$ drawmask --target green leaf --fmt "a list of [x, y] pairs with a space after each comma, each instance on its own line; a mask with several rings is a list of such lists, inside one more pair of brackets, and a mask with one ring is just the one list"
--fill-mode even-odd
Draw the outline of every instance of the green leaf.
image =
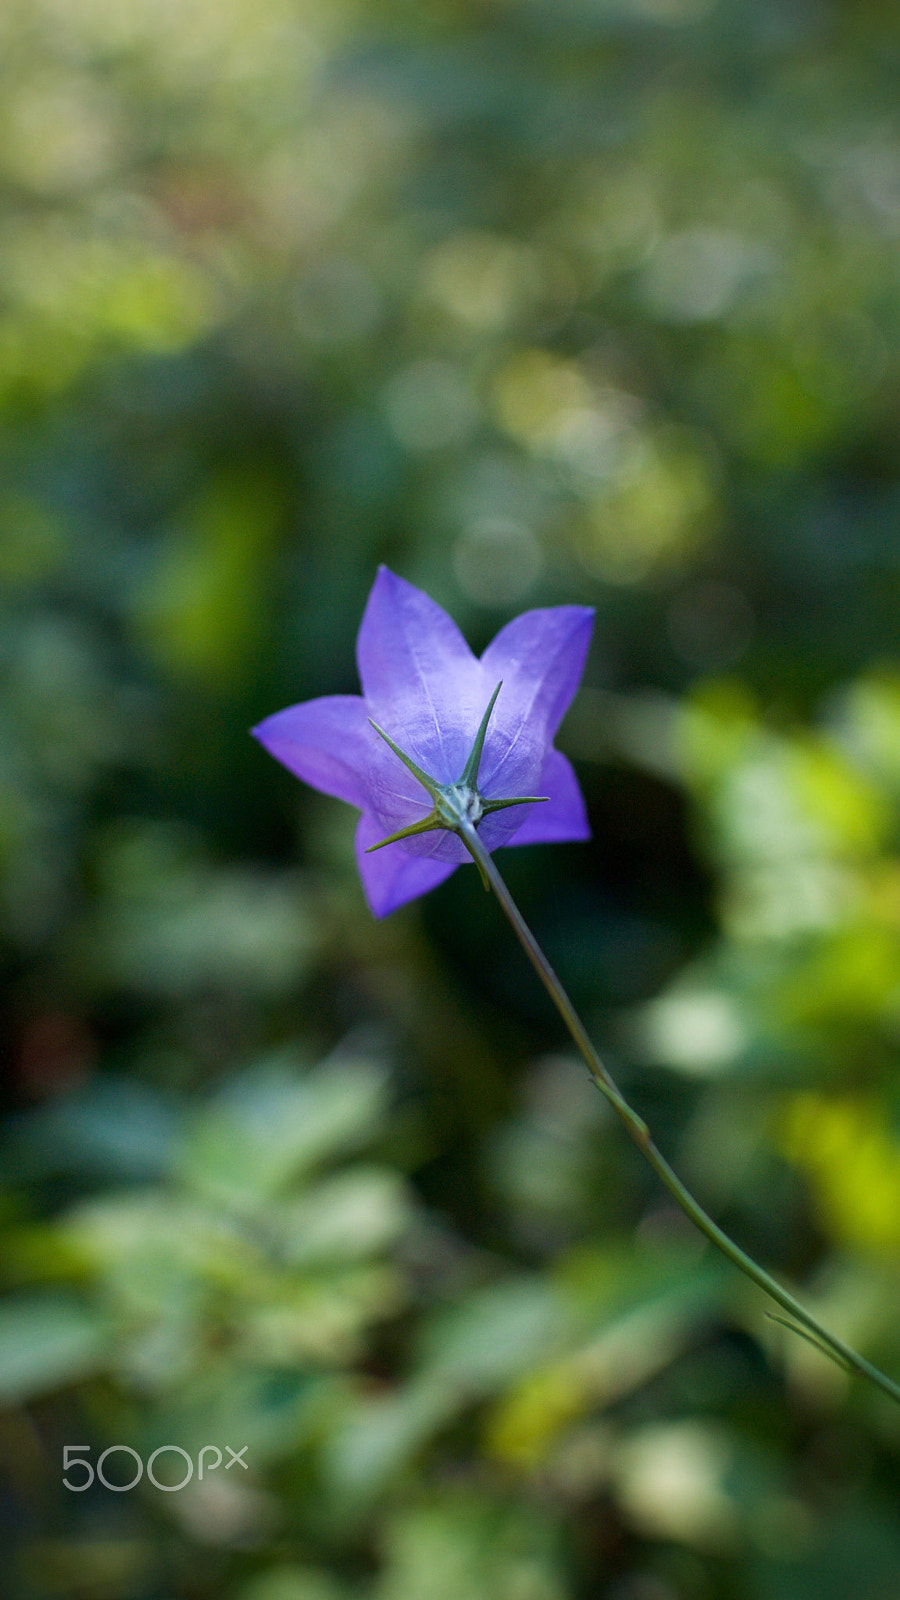
[[9, 1299], [0, 1308], [0, 1399], [9, 1404], [17, 1404], [86, 1376], [101, 1364], [106, 1347], [106, 1330], [101, 1321], [71, 1297], [49, 1295]]
[[369, 1060], [346, 1060], [323, 1065], [305, 1074], [285, 1057], [242, 1076], [198, 1121], [184, 1148], [181, 1170], [191, 1186], [232, 1206], [253, 1204], [272, 1196], [329, 1159], [355, 1151], [376, 1133], [385, 1104], [385, 1071]]

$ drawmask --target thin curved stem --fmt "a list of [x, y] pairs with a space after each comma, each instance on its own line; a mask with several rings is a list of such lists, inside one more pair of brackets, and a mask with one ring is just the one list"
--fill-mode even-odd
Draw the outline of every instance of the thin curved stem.
[[801, 1332], [841, 1366], [867, 1378], [900, 1403], [900, 1386], [824, 1327], [784, 1288], [717, 1225], [690, 1193], [654, 1143], [646, 1123], [627, 1102], [604, 1065], [568, 995], [529, 928], [472, 824], [466, 823], [458, 830], [467, 848], [493, 890], [522, 947], [561, 1016], [598, 1089], [610, 1103], [633, 1140], [687, 1217], [731, 1262], [789, 1314]]

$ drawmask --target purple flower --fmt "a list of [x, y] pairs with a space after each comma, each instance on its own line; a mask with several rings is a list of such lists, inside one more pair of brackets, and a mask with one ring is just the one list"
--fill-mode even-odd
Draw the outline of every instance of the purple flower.
[[[526, 612], [504, 627], [477, 660], [451, 618], [423, 592], [381, 567], [370, 594], [358, 635], [357, 656], [363, 696], [328, 696], [296, 705], [268, 717], [252, 731], [267, 750], [303, 781], [360, 809], [356, 855], [369, 906], [379, 918], [439, 884], [470, 857], [446, 808], [461, 805], [488, 852], [502, 845], [579, 840], [590, 837], [584, 804], [574, 771], [551, 742], [580, 681], [594, 617], [591, 608], [568, 606]], [[380, 848], [385, 836], [404, 835]]]

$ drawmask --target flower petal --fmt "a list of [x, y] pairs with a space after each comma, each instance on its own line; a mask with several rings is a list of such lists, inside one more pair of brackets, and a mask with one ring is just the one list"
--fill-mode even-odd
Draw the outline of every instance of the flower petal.
[[[399, 842], [369, 854], [365, 852], [384, 835], [377, 818], [365, 812], [358, 821], [355, 844], [358, 867], [369, 906], [376, 917], [384, 917], [405, 903], [431, 890], [452, 874], [459, 863], [408, 853]], [[435, 839], [449, 837], [435, 833]]]
[[358, 696], [329, 696], [302, 703], [273, 714], [250, 731], [264, 747], [296, 776], [320, 791], [362, 808], [366, 805], [367, 779], [375, 736], [368, 720], [365, 702]]
[[521, 808], [526, 814], [522, 825], [508, 842], [512, 845], [560, 842], [590, 839], [591, 833], [584, 801], [577, 778], [567, 758], [560, 751], [550, 750], [541, 779], [541, 791], [549, 796], [548, 802]]
[[371, 714], [416, 762], [440, 783], [458, 780], [495, 681], [489, 686], [480, 666], [455, 623], [432, 599], [382, 566], [371, 591], [358, 636], [357, 656], [362, 687]]
[[499, 632], [480, 659], [490, 683], [504, 682], [498, 706], [503, 702], [505, 718], [513, 717], [517, 730], [504, 751], [499, 745], [491, 748], [498, 753], [493, 761], [485, 760], [483, 768], [483, 792], [499, 796], [521, 759], [521, 741], [549, 745], [579, 685], [590, 640], [594, 614], [592, 608], [568, 606], [528, 611], [512, 621]]

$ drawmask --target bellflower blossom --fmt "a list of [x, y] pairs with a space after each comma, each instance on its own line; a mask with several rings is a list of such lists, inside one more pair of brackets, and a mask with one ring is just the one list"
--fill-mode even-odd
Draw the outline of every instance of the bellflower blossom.
[[300, 704], [269, 717], [252, 731], [268, 751], [305, 782], [360, 809], [355, 846], [364, 888], [373, 912], [380, 917], [437, 885], [470, 856], [495, 895], [527, 957], [557, 1009], [594, 1082], [682, 1211], [723, 1254], [789, 1315], [777, 1318], [846, 1368], [869, 1379], [900, 1403], [900, 1386], [822, 1326], [798, 1300], [732, 1240], [694, 1198], [657, 1147], [646, 1123], [626, 1100], [601, 1059], [564, 988], [524, 920], [489, 853], [501, 845], [583, 839], [589, 834], [580, 788], [568, 762], [552, 745], [553, 737], [580, 681], [594, 614], [587, 608], [568, 606], [527, 612], [504, 627], [478, 660], [446, 613], [418, 589], [381, 567], [369, 597], [356, 645], [363, 696], [331, 696]]
[[579, 840], [590, 837], [584, 804], [572, 766], [551, 743], [581, 679], [594, 613], [586, 607], [564, 606], [525, 612], [502, 629], [478, 660], [451, 618], [424, 593], [382, 566], [369, 596], [356, 644], [362, 696], [328, 696], [292, 706], [265, 719], [252, 733], [276, 759], [307, 784], [360, 808], [355, 851], [370, 910], [379, 918], [438, 885], [470, 856], [445, 807], [461, 805], [487, 852], [504, 845]]

